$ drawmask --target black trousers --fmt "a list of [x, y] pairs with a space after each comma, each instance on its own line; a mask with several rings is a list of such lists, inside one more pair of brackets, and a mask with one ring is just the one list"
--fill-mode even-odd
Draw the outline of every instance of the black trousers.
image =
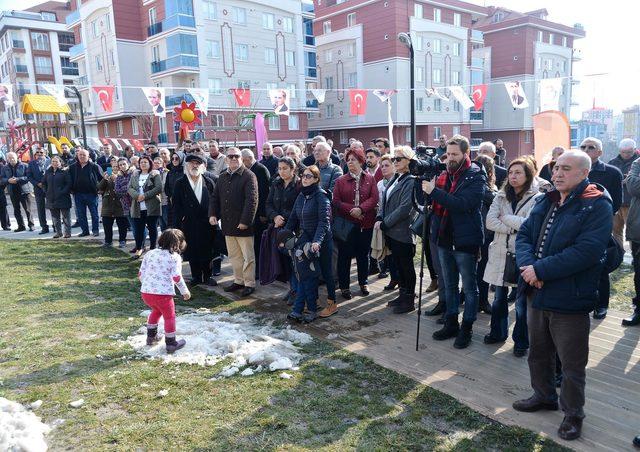
[[119, 238], [119, 242], [122, 242], [126, 241], [127, 234], [128, 230], [128, 221], [126, 217], [102, 217], [103, 224], [106, 244], [111, 244], [113, 240], [113, 230], [114, 220], [117, 224]]
[[34, 193], [36, 202], [37, 212], [40, 227], [44, 230], [48, 229], [46, 211], [45, 205], [46, 201], [45, 197], [45, 193], [42, 189], [38, 187], [34, 187]]
[[352, 259], [356, 258], [358, 278], [358, 282], [360, 286], [368, 284], [369, 264], [369, 255], [373, 230], [372, 228], [366, 229], [362, 229], [358, 227], [354, 227], [349, 236], [346, 242], [339, 240], [336, 241], [338, 245], [338, 258], [337, 267], [339, 284], [340, 290], [345, 290], [349, 288], [350, 282], [350, 271]]
[[189, 261], [192, 279], [197, 282], [206, 282], [209, 278], [211, 273], [209, 260], [194, 260]]
[[634, 271], [634, 279], [635, 295], [632, 301], [633, 305], [638, 309], [640, 309], [640, 242], [636, 242], [630, 241], [631, 247], [633, 262], [632, 260]]
[[262, 233], [268, 228], [268, 223], [263, 223], [257, 218], [254, 224], [254, 245], [255, 263], [256, 261], [255, 270], [256, 280], [259, 279], [259, 264], [258, 266], [260, 255], [260, 246], [262, 237]]
[[488, 263], [488, 250], [490, 242], [486, 242], [480, 249], [481, 253], [481, 258], [477, 266], [477, 282], [479, 293], [479, 307], [488, 304], [489, 284], [485, 282], [483, 278], [486, 267]]
[[425, 254], [425, 259], [428, 269], [431, 281], [437, 280], [437, 273], [434, 265], [430, 248], [432, 245], [430, 240], [425, 240], [423, 244], [423, 251]]
[[8, 213], [6, 196], [4, 191], [4, 187], [0, 187], [0, 226], [3, 228], [10, 228], [10, 219]]
[[601, 276], [598, 289], [599, 293], [599, 299], [596, 307], [597, 309], [602, 308], [607, 308], [607, 310], [609, 306], [610, 292], [610, 281], [608, 272], [605, 270], [603, 270]]
[[31, 208], [31, 198], [30, 194], [12, 195], [10, 196], [14, 211], [14, 215], [18, 224], [18, 226], [22, 228], [25, 227], [24, 220], [21, 211], [21, 207], [25, 213], [27, 218], [27, 222], [29, 227], [33, 227], [34, 225], [32, 217]]
[[416, 248], [414, 244], [401, 242], [395, 240], [388, 236], [385, 236], [385, 240], [387, 245], [391, 251], [398, 270], [398, 281], [399, 287], [409, 293], [415, 293], [416, 279], [415, 267], [413, 260]]
[[142, 249], [145, 238], [145, 225], [147, 228], [149, 233], [150, 249], [155, 249], [157, 240], [158, 233], [157, 230], [158, 216], [148, 216], [146, 210], [142, 210], [140, 213], [140, 218], [132, 218], [134, 226], [134, 234], [136, 246], [138, 250]]

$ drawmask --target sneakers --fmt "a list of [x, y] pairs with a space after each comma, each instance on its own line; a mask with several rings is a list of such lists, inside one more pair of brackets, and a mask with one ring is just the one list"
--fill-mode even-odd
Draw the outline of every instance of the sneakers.
[[120, 241], [119, 244], [119, 248], [121, 248], [121, 249], [126, 247], [126, 241]]
[[255, 292], [255, 287], [244, 287], [244, 288], [241, 293], [242, 298], [243, 297], [247, 297]]
[[177, 341], [175, 337], [165, 337], [166, 350], [168, 354], [172, 354], [176, 351], [184, 347], [186, 343], [187, 342], [183, 339], [178, 340]]
[[490, 334], [488, 334], [484, 336], [483, 340], [484, 344], [490, 345], [494, 344], [503, 343], [506, 341], [506, 337], [505, 339], [499, 339], [494, 337]]
[[348, 289], [343, 289], [345, 290], [341, 290], [342, 297], [348, 300], [352, 299], [352, 294], [350, 290]]
[[57, 239], [62, 237], [64, 236], [60, 233], [57, 233], [53, 236], [52, 237], [53, 239]]
[[368, 296], [370, 293], [367, 285], [361, 285], [360, 287], [361, 295], [364, 296]]
[[76, 236], [79, 237], [86, 237], [90, 235], [90, 233], [88, 232], [81, 232], [81, 233]]
[[303, 314], [292, 311], [287, 315], [287, 319], [291, 321], [298, 322], [302, 322], [304, 321], [304, 317]]
[[307, 324], [311, 323], [318, 318], [318, 315], [316, 311], [312, 311], [307, 313], [303, 316], [303, 323]]

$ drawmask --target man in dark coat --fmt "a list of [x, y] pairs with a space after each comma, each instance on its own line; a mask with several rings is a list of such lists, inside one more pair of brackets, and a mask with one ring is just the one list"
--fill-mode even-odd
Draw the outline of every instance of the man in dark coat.
[[191, 284], [196, 285], [204, 282], [210, 285], [216, 285], [216, 280], [210, 277], [210, 266], [214, 251], [214, 241], [217, 227], [209, 223], [208, 211], [212, 195], [215, 189], [215, 180], [205, 175], [205, 161], [200, 155], [190, 154], [186, 157], [186, 175], [175, 182], [172, 199], [174, 227], [179, 229], [184, 233], [187, 245], [183, 255], [185, 260], [189, 262], [191, 271]]
[[623, 176], [623, 189], [622, 202], [620, 207], [614, 218], [614, 225], [613, 232], [614, 236], [620, 243], [624, 243], [623, 236], [623, 231], [628, 215], [631, 198], [625, 180], [631, 168], [633, 162], [640, 157], [636, 150], [636, 142], [632, 139], [628, 138], [620, 141], [619, 148], [619, 155], [610, 161], [609, 164], [619, 169]]
[[72, 148], [70, 148], [68, 144], [62, 142], [61, 147], [62, 153], [60, 157], [61, 157], [62, 161], [64, 167], [67, 167], [73, 163], [74, 163], [75, 157], [75, 152], [73, 152]]
[[258, 205], [258, 184], [255, 174], [247, 169], [243, 164], [241, 158], [241, 151], [236, 147], [232, 147], [227, 150], [226, 158], [227, 170], [222, 172], [215, 187], [209, 208], [210, 224], [215, 225], [220, 218], [229, 258], [233, 268], [234, 282], [223, 289], [227, 292], [241, 291], [242, 296], [247, 296], [255, 292], [255, 278], [254, 221]]
[[91, 217], [93, 237], [99, 236], [98, 195], [97, 184], [103, 177], [102, 169], [95, 163], [89, 160], [90, 156], [89, 152], [80, 147], [76, 152], [76, 157], [77, 161], [69, 167], [70, 174], [72, 179], [72, 190], [77, 211], [78, 217], [78, 222], [82, 230], [78, 237], [90, 236], [86, 211], [88, 207]]
[[[619, 169], [600, 160], [600, 156], [603, 154], [602, 143], [598, 138], [588, 137], [583, 140], [579, 148], [588, 155], [592, 162], [590, 172], [588, 177], [590, 182], [602, 185], [608, 192], [612, 200], [613, 216], [617, 213], [622, 204], [622, 174]], [[610, 282], [608, 273], [605, 271], [601, 273], [601, 278], [599, 290], [600, 299], [595, 308], [593, 315], [594, 319], [603, 319], [607, 316], [610, 294]]]
[[49, 227], [47, 223], [46, 208], [46, 194], [43, 185], [44, 175], [51, 163], [50, 159], [46, 157], [43, 148], [37, 148], [34, 154], [34, 159], [28, 163], [27, 176], [29, 181], [33, 187], [36, 201], [37, 211], [39, 221], [41, 229], [40, 235], [49, 233]]
[[540, 197], [527, 220], [522, 225], [516, 238], [516, 256], [521, 275], [520, 292], [527, 297], [527, 314], [530, 340], [529, 365], [533, 397], [513, 402], [514, 409], [525, 412], [559, 409], [555, 382], [556, 354], [560, 359], [564, 376], [561, 389], [560, 404], [565, 416], [557, 433], [565, 441], [580, 437], [584, 415], [586, 366], [588, 361], [590, 324], [589, 313], [597, 304], [600, 275], [603, 271], [607, 245], [612, 231], [613, 213], [611, 197], [599, 187], [589, 182], [590, 158], [580, 151], [566, 151], [556, 162], [553, 179], [556, 189]]
[[[6, 186], [0, 180], [0, 225], [4, 231], [8, 231], [11, 229], [11, 225], [10, 220], [8, 213], [7, 206], [7, 201], [5, 193]], [[0, 158], [0, 179], [2, 172], [2, 168], [7, 165], [6, 161], [2, 158]]]
[[[258, 186], [258, 205], [254, 223], [254, 250], [256, 263], [260, 261], [260, 245], [262, 234], [268, 227], [268, 220], [266, 210], [266, 204], [271, 184], [271, 175], [268, 169], [259, 162], [257, 162], [253, 153], [250, 149], [244, 149], [241, 151], [242, 155], [243, 165], [256, 175]], [[255, 266], [257, 280], [259, 277], [259, 265]]]
[[106, 144], [101, 147], [102, 156], [98, 157], [95, 163], [100, 166], [103, 172], [106, 172], [111, 165], [111, 158], [113, 154], [112, 146], [110, 144]]
[[507, 177], [508, 173], [507, 169], [495, 163], [496, 155], [496, 148], [494, 144], [489, 141], [480, 143], [478, 150], [478, 155], [485, 155], [494, 160], [494, 172], [496, 181], [496, 185], [498, 189], [502, 188], [503, 184]]
[[507, 162], [507, 151], [504, 147], [503, 140], [498, 138], [495, 142], [496, 152], [496, 156], [494, 159], [495, 164], [506, 168]]
[[278, 164], [278, 159], [273, 154], [273, 148], [271, 143], [265, 142], [262, 146], [262, 158], [259, 163], [266, 167], [272, 179], [277, 176]]
[[6, 186], [12, 203], [15, 217], [18, 223], [18, 228], [13, 232], [20, 232], [26, 230], [23, 217], [20, 209], [23, 209], [27, 218], [27, 223], [30, 231], [33, 231], [34, 224], [32, 219], [31, 208], [31, 195], [33, 191], [33, 187], [28, 180], [27, 173], [28, 168], [26, 164], [18, 161], [17, 154], [10, 151], [7, 155], [7, 160], [8, 164], [2, 167], [0, 175], [0, 185]]
[[553, 167], [558, 158], [564, 153], [565, 149], [561, 146], [556, 146], [552, 151], [551, 161], [543, 166], [539, 173], [539, 177], [547, 181], [551, 182], [552, 178]]

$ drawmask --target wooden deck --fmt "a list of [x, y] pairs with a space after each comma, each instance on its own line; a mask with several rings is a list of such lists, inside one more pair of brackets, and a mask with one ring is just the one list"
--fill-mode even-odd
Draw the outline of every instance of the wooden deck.
[[[386, 306], [386, 302], [397, 295], [381, 290], [388, 280], [378, 280], [375, 276], [370, 285], [371, 296], [365, 297], [356, 296], [349, 301], [340, 300], [340, 311], [329, 319], [316, 321], [312, 325], [298, 327], [324, 339], [332, 333], [330, 342], [371, 359], [380, 364], [448, 394], [477, 411], [504, 424], [521, 426], [543, 434], [566, 446], [582, 451], [632, 450], [631, 441], [640, 431], [640, 328], [623, 328], [620, 323], [624, 315], [612, 310], [604, 321], [592, 321], [586, 392], [586, 416], [582, 438], [577, 441], [565, 442], [559, 439], [556, 432], [563, 416], [562, 412], [520, 413], [511, 408], [513, 401], [532, 395], [526, 358], [516, 358], [512, 353], [513, 344], [511, 339], [500, 346], [482, 344], [482, 338], [488, 332], [490, 316], [480, 313], [474, 327], [473, 344], [463, 351], [453, 348], [453, 340], [439, 342], [432, 340], [431, 334], [440, 327], [433, 318], [422, 317], [419, 352], [415, 350], [417, 313], [394, 316]], [[287, 290], [284, 284], [275, 283], [268, 286], [259, 286], [255, 293], [256, 298], [246, 301], [260, 310], [287, 313], [286, 306], [279, 300]], [[223, 284], [229, 281], [230, 265], [226, 262], [219, 283]], [[423, 306], [432, 307], [435, 303], [437, 294], [423, 296]], [[326, 299], [324, 290], [321, 286], [321, 300]], [[219, 285], [213, 290], [223, 293]], [[357, 293], [355, 282], [352, 290]]]

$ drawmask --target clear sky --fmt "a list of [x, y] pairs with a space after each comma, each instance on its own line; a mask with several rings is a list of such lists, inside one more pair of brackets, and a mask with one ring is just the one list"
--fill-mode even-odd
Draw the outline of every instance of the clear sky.
[[[583, 61], [575, 63], [573, 73], [581, 83], [574, 87], [574, 99], [581, 104], [572, 111], [572, 117], [579, 116], [580, 111], [590, 108], [595, 97], [597, 106], [609, 107], [618, 112], [635, 104], [640, 104], [640, 57], [637, 50], [638, 43], [637, 22], [640, 12], [640, 0], [609, 0], [605, 3], [593, 0], [564, 0], [560, 1], [542, 0], [512, 0], [508, 1], [480, 0], [469, 0], [473, 3], [486, 6], [499, 5], [523, 12], [544, 8], [549, 12], [549, 19], [567, 25], [582, 23], [588, 36], [575, 42], [575, 47], [582, 50]], [[23, 9], [42, 2], [38, 0], [0, 0], [0, 10], [14, 9], [17, 3]], [[604, 73], [608, 74], [596, 77], [586, 77], [586, 75]]]

